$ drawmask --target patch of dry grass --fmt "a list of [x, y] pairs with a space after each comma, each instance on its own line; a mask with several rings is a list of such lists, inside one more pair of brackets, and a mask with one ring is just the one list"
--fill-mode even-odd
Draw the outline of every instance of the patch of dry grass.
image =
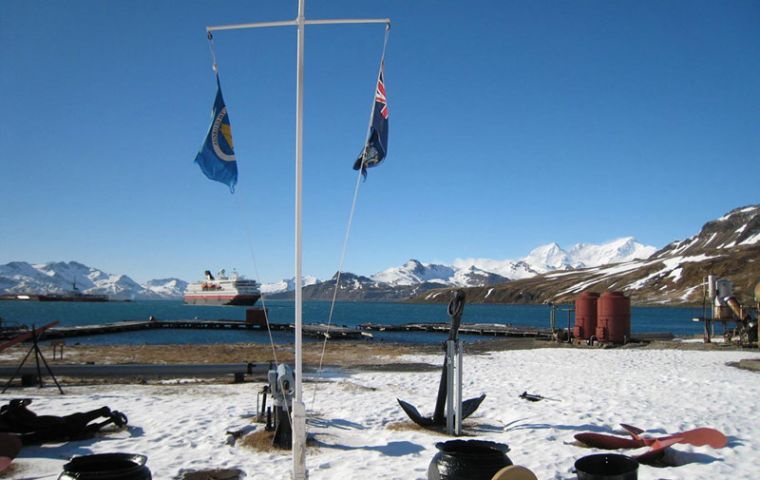
[[[266, 363], [274, 359], [275, 353], [279, 362], [293, 362], [295, 348], [291, 345], [276, 345], [274, 353], [271, 346], [264, 344], [241, 344], [180, 345], [98, 345], [66, 344], [63, 359], [52, 359], [52, 349], [43, 346], [43, 352], [49, 364], [124, 364], [135, 363], [158, 364], [189, 363]], [[390, 363], [402, 355], [425, 353], [429, 350], [435, 352], [439, 349], [426, 346], [404, 345], [367, 341], [355, 342], [343, 341], [327, 343], [324, 360], [324, 364], [345, 367], [374, 364], [379, 365]], [[318, 365], [322, 351], [322, 343], [304, 343], [304, 362], [309, 365]], [[29, 348], [19, 345], [0, 358], [0, 364], [17, 364]]]
[[[263, 427], [241, 438], [237, 444], [250, 449], [261, 452], [268, 452], [272, 453], [283, 452], [290, 452], [290, 449], [284, 449], [274, 445], [272, 443], [274, 436], [274, 431], [266, 431]], [[310, 436], [307, 436], [306, 447], [317, 447], [318, 445], [316, 441]]]
[[274, 437], [274, 431], [268, 431], [262, 428], [251, 433], [239, 440], [238, 445], [260, 452], [283, 452], [288, 450], [280, 448], [272, 444], [272, 441]]

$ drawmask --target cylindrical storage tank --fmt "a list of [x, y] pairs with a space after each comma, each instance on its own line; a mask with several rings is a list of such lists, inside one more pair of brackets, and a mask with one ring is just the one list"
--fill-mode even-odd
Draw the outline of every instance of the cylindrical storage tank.
[[588, 339], [595, 334], [597, 323], [597, 302], [600, 294], [594, 292], [584, 292], [575, 299], [575, 318], [574, 337], [580, 339]]
[[731, 310], [728, 306], [727, 301], [728, 298], [733, 295], [733, 283], [729, 280], [724, 278], [720, 278], [715, 281], [716, 287], [716, 291], [713, 306], [713, 318], [717, 320], [732, 320], [732, 315]]
[[733, 295], [733, 284], [730, 280], [723, 278], [719, 278], [716, 282], [716, 294], [720, 299], [722, 305], [726, 298]]
[[597, 305], [597, 319], [596, 336], [598, 341], [616, 343], [623, 343], [630, 338], [631, 328], [630, 314], [631, 310], [630, 298], [625, 296], [622, 292], [606, 292], [600, 296]]

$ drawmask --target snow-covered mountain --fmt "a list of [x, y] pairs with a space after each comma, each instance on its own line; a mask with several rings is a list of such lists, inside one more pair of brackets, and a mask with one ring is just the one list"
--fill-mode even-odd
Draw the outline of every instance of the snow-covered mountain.
[[[279, 282], [265, 283], [260, 286], [260, 291], [264, 294], [273, 294], [293, 291], [295, 288], [295, 277], [291, 277], [293, 278], [280, 280]], [[318, 278], [311, 276], [303, 276], [303, 285], [308, 286], [320, 283]]]
[[592, 267], [649, 258], [657, 249], [637, 242], [633, 237], [625, 237], [601, 244], [576, 244], [565, 250], [556, 243], [545, 244], [535, 248], [524, 258], [517, 260], [508, 259], [500, 260], [477, 258], [457, 259], [454, 263], [455, 268], [465, 268], [474, 266], [488, 272], [492, 272], [512, 280], [531, 278], [538, 274], [543, 273]]
[[628, 262], [634, 260], [641, 260], [649, 258], [657, 250], [656, 247], [644, 245], [638, 242], [632, 237], [625, 237], [600, 245], [579, 243], [572, 246], [568, 251], [571, 262], [574, 268], [583, 268], [594, 267], [616, 263]]
[[684, 240], [673, 242], [656, 253], [654, 257], [659, 258], [677, 255], [683, 256], [704, 254], [711, 251], [719, 252], [738, 247], [760, 245], [760, 205], [753, 205], [734, 209], [716, 220], [711, 221], [705, 224], [699, 233]]
[[162, 298], [181, 298], [188, 284], [186, 281], [175, 278], [167, 278], [165, 279], [157, 279], [151, 280], [142, 285], [145, 289], [150, 291]]
[[576, 267], [571, 259], [569, 254], [556, 243], [542, 245], [534, 249], [525, 257], [521, 260], [525, 263], [534, 271], [541, 273], [548, 271], [559, 270], [564, 270], [571, 269]]
[[[490, 286], [533, 277], [542, 273], [578, 269], [649, 257], [655, 248], [639, 244], [631, 236], [600, 245], [588, 244], [577, 244], [564, 251], [556, 242], [534, 248], [525, 258], [515, 260], [475, 259], [458, 259], [451, 265], [425, 263], [412, 259], [400, 266], [386, 269], [369, 277], [343, 272], [339, 291], [343, 298], [360, 299], [398, 299], [423, 291], [441, 287], [467, 287]], [[74, 282], [78, 289], [86, 293], [105, 294], [114, 299], [176, 299], [181, 297], [187, 285], [185, 281], [175, 278], [152, 280], [142, 286], [125, 275], [113, 275], [77, 262], [57, 262], [33, 264], [25, 262], [13, 262], [0, 266], [0, 293], [62, 293], [72, 289]], [[335, 288], [335, 277], [330, 281], [324, 282], [307, 275], [304, 279], [305, 290], [313, 290], [307, 298], [318, 298]], [[286, 298], [294, 288], [294, 278], [261, 285], [262, 294]]]
[[[631, 239], [623, 239], [593, 248], [582, 244], [571, 248], [566, 259], [554, 264], [555, 268], [539, 275], [502, 284], [495, 287], [468, 289], [468, 302], [520, 303], [571, 302], [580, 292], [616, 290], [629, 295], [634, 302], [642, 304], [668, 304], [687, 303], [698, 304], [703, 301], [705, 276], [710, 274], [729, 279], [734, 285], [733, 293], [743, 305], [752, 305], [760, 298], [755, 293], [760, 281], [760, 205], [752, 205], [732, 210], [718, 219], [707, 222], [698, 233], [686, 239], [673, 242], [645, 258], [636, 259], [650, 252], [647, 247], [642, 248]], [[444, 289], [436, 289], [417, 299], [423, 301], [439, 301], [449, 298]], [[558, 259], [562, 254], [552, 247], [541, 250], [550, 254], [543, 258]], [[583, 268], [562, 270], [561, 265], [574, 265], [585, 264]], [[616, 263], [596, 264], [610, 259], [620, 261]]]
[[[503, 284], [514, 280], [527, 279], [549, 272], [571, 271], [579, 269], [649, 257], [657, 249], [637, 242], [631, 236], [602, 244], [577, 244], [564, 251], [556, 242], [540, 246], [532, 250], [526, 257], [517, 260], [471, 259], [457, 259], [453, 265], [424, 263], [412, 258], [401, 266], [386, 269], [369, 277], [344, 272], [341, 277], [337, 298], [343, 300], [396, 300], [423, 293], [430, 290], [451, 287], [486, 287]], [[331, 280], [305, 287], [304, 298], [330, 300], [335, 292], [336, 275]], [[292, 298], [292, 286], [283, 281], [274, 288], [267, 285], [264, 291], [274, 298]]]
[[0, 293], [66, 293], [75, 287], [86, 294], [106, 294], [112, 299], [167, 299], [180, 297], [187, 283], [177, 279], [153, 280], [142, 286], [127, 276], [110, 274], [74, 261], [66, 262], [34, 263], [17, 261], [0, 266]]
[[416, 259], [411, 259], [403, 265], [399, 267], [392, 267], [376, 274], [371, 277], [375, 282], [384, 283], [394, 286], [401, 285], [407, 286], [419, 283], [428, 282], [448, 284], [448, 279], [454, 276], [454, 269], [449, 266], [437, 264], [423, 264]]
[[376, 274], [371, 277], [376, 283], [383, 283], [393, 286], [407, 286], [425, 283], [437, 283], [443, 285], [468, 287], [488, 285], [507, 281], [509, 279], [474, 266], [468, 266], [461, 268], [439, 264], [424, 264], [415, 259], [411, 259], [400, 267], [392, 267]]

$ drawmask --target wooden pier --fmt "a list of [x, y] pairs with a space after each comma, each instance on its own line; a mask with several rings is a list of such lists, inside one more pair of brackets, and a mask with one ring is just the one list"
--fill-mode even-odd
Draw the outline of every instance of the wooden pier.
[[[463, 334], [487, 336], [522, 337], [543, 338], [548, 339], [552, 337], [552, 333], [550, 329], [524, 326], [514, 326], [506, 324], [480, 323], [462, 323], [459, 329], [459, 333]], [[388, 325], [367, 323], [359, 326], [363, 330], [385, 332], [434, 332], [448, 334], [450, 326], [450, 323], [413, 323], [398, 325]]]
[[[51, 340], [85, 336], [153, 330], [172, 329], [217, 330], [244, 330], [265, 331], [266, 327], [257, 323], [235, 320], [193, 320], [162, 320], [128, 321], [90, 325], [71, 326], [50, 328], [45, 333], [43, 340]], [[371, 332], [426, 332], [447, 334], [450, 327], [449, 323], [411, 323], [398, 325], [366, 323], [357, 327], [333, 326], [329, 327], [325, 324], [303, 324], [303, 335], [320, 338], [356, 340], [373, 336]], [[551, 329], [490, 323], [463, 323], [459, 330], [460, 334], [485, 336], [522, 337], [545, 339], [551, 338]], [[294, 325], [287, 323], [269, 323], [272, 331], [286, 331], [294, 329]]]
[[[166, 329], [220, 330], [224, 329], [233, 330], [243, 329], [248, 330], [265, 331], [266, 327], [253, 323], [235, 320], [173, 320], [123, 321], [113, 323], [50, 328], [45, 333], [44, 340], [48, 340], [95, 335]], [[355, 328], [340, 326], [329, 326], [322, 324], [304, 324], [302, 334], [314, 337], [336, 339], [358, 339], [371, 336], [372, 335]], [[270, 323], [270, 328], [277, 331], [291, 330], [295, 327], [291, 324], [275, 323]]]

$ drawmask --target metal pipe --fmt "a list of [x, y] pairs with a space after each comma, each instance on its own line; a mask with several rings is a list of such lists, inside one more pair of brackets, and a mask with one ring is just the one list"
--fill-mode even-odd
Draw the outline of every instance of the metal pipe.
[[449, 435], [454, 434], [454, 412], [455, 396], [454, 392], [455, 388], [455, 356], [456, 340], [448, 340], [446, 343], [447, 389], [446, 408], [446, 430]]
[[303, 103], [304, 59], [305, 15], [304, 0], [299, 0], [297, 23], [297, 63], [296, 136], [295, 235], [295, 396], [292, 406], [292, 436], [293, 462], [292, 479], [297, 480], [306, 480], [305, 456], [306, 431], [305, 420], [305, 406], [303, 402], [302, 387], [303, 373], [302, 336], [302, 175], [303, 135]]
[[391, 22], [389, 18], [382, 19], [328, 19], [306, 20], [304, 23], [307, 25], [317, 25], [340, 24], [390, 24]]
[[462, 391], [463, 355], [463, 344], [460, 339], [456, 341], [456, 375], [455, 380], [456, 384], [455, 419], [455, 429], [454, 434], [457, 436], [461, 435], [462, 431], [462, 408], [463, 402]]
[[297, 20], [291, 20], [287, 21], [260, 22], [252, 23], [247, 23], [224, 25], [206, 27], [207, 32], [242, 29], [276, 27], [285, 26], [293, 26], [297, 25]]
[[[246, 23], [223, 25], [205, 27], [207, 32], [257, 28], [264, 28], [288, 26], [299, 26], [299, 19], [294, 20]], [[329, 19], [305, 20], [300, 24], [305, 25], [326, 25], [349, 24], [391, 24], [389, 17], [382, 19]]]

